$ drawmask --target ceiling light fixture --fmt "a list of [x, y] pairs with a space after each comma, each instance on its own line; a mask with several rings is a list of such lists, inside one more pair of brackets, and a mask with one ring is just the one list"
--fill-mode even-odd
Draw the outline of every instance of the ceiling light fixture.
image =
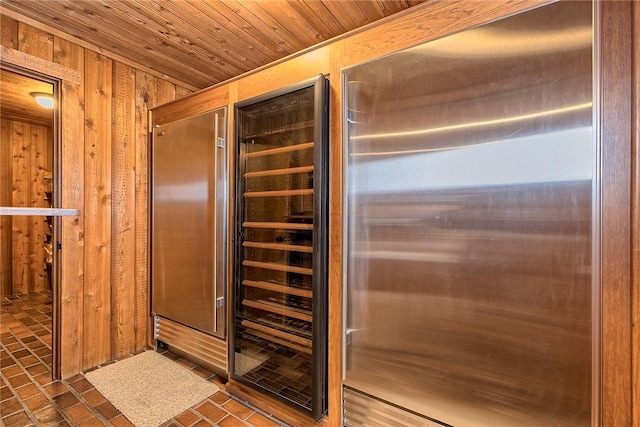
[[44, 108], [49, 109], [53, 109], [54, 103], [52, 94], [45, 93], [39, 92], [33, 92], [29, 94], [35, 99], [38, 104]]

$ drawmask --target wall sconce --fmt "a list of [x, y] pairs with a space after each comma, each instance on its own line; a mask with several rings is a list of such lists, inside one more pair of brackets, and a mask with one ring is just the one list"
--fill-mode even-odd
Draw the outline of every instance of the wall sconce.
[[36, 101], [39, 105], [47, 109], [53, 109], [53, 107], [54, 103], [52, 94], [45, 93], [39, 92], [33, 92], [29, 94], [36, 100]]

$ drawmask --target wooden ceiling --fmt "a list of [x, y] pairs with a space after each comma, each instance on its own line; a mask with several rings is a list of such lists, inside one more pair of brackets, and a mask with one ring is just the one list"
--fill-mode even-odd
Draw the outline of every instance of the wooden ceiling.
[[0, 115], [2, 119], [14, 120], [46, 127], [52, 127], [53, 121], [53, 110], [44, 108], [37, 104], [35, 100], [29, 93], [38, 92], [52, 94], [53, 88], [52, 84], [44, 82], [4, 69], [0, 69]]
[[0, 0], [1, 6], [45, 24], [156, 71], [177, 81], [186, 83], [193, 89], [207, 87], [234, 77], [418, 4], [426, 0], [171, 0], [68, 0], [42, 1]]

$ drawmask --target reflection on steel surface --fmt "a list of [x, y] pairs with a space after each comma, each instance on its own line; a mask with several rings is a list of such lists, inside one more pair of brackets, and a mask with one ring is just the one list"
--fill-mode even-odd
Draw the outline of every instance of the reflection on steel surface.
[[226, 149], [215, 142], [226, 137], [226, 107], [207, 113], [165, 124], [154, 129], [152, 148], [151, 247], [152, 311], [156, 314], [220, 338], [225, 339], [225, 308], [216, 302], [225, 297], [226, 277], [227, 184]]
[[[485, 39], [485, 50], [496, 55], [445, 55], [428, 44], [346, 70], [348, 145], [346, 155], [346, 321], [344, 383], [357, 390], [451, 425], [590, 425], [592, 413], [592, 293], [592, 217], [593, 165], [591, 4], [587, 2], [559, 2], [443, 39], [451, 49], [475, 43], [476, 36]], [[511, 36], [526, 39], [528, 34], [536, 40], [536, 51], [527, 51], [526, 44], [505, 43]], [[563, 34], [567, 43], [553, 43]]]

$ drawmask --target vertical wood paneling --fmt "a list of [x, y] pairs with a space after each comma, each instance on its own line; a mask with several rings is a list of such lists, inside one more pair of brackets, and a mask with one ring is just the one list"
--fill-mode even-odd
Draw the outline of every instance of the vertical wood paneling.
[[[47, 127], [31, 125], [30, 129], [28, 154], [29, 158], [29, 207], [48, 207], [45, 196], [46, 183], [44, 179], [46, 168], [47, 136]], [[27, 217], [29, 224], [29, 254], [28, 261], [30, 269], [30, 280], [28, 286], [28, 292], [43, 291], [48, 289], [48, 284], [44, 262], [45, 256], [44, 245], [45, 241], [46, 225], [45, 217], [39, 216]]]
[[175, 100], [183, 98], [193, 93], [193, 91], [186, 88], [180, 87], [176, 87], [175, 90]]
[[17, 49], [18, 45], [18, 22], [4, 15], [0, 15], [0, 44], [6, 48]]
[[[14, 270], [14, 293], [23, 293], [43, 290], [47, 288], [46, 274], [44, 264], [44, 238], [45, 226], [43, 217], [28, 217], [13, 220], [14, 235], [16, 232], [20, 237], [14, 236], [21, 244], [14, 251], [13, 266], [20, 265], [22, 270]], [[26, 149], [24, 152], [26, 169], [19, 185], [26, 190], [21, 201], [23, 206], [36, 207], [42, 207], [44, 194], [42, 184], [43, 170], [46, 166], [46, 149], [43, 145], [47, 142], [46, 128], [26, 125], [22, 130], [27, 133], [23, 135]], [[12, 44], [23, 52], [39, 58], [51, 61], [53, 54], [53, 35], [21, 23], [12, 24], [7, 19], [3, 19], [2, 24], [7, 26], [7, 30], [3, 29], [2, 41]], [[14, 170], [14, 174], [22, 172]]]
[[[27, 207], [29, 200], [29, 143], [30, 125], [13, 121], [11, 129], [12, 161], [12, 181], [13, 185], [11, 206], [18, 207]], [[12, 290], [14, 294], [28, 293], [28, 284], [30, 279], [29, 270], [29, 224], [28, 217], [15, 216], [12, 222], [12, 264], [13, 279]]]
[[143, 72], [137, 71], [136, 76], [136, 170], [136, 186], [135, 209], [136, 224], [135, 237], [135, 262], [136, 266], [135, 287], [136, 324], [138, 328], [136, 332], [136, 348], [139, 349], [153, 345], [153, 330], [147, 326], [150, 324], [149, 277], [149, 256], [148, 252], [149, 232], [148, 226], [149, 216], [148, 172], [149, 168], [149, 133], [148, 124], [149, 109], [175, 99], [176, 90], [173, 84]]
[[[66, 39], [62, 32], [35, 28], [2, 15], [1, 45], [52, 62], [53, 68], [60, 65], [79, 72], [79, 79], [61, 81], [61, 125], [60, 162], [62, 167], [57, 178], [61, 207], [80, 209], [80, 216], [61, 218], [59, 259], [60, 283], [56, 298], [59, 317], [55, 326], [60, 364], [59, 376], [66, 378], [106, 360], [131, 351], [138, 351], [146, 347], [148, 314], [147, 237], [148, 208], [147, 203], [147, 112], [149, 108], [188, 95], [191, 91], [150, 75], [140, 78], [145, 90], [131, 92], [134, 76], [140, 70], [116, 65], [115, 72], [109, 59]], [[6, 162], [12, 167], [14, 160], [10, 146]], [[133, 133], [132, 141], [125, 144], [127, 128]], [[115, 187], [116, 201], [112, 200], [111, 187]], [[135, 250], [127, 249], [128, 244], [135, 245]], [[134, 278], [135, 285], [127, 282]], [[115, 75], [116, 85], [111, 85]], [[11, 269], [3, 269], [3, 274]]]
[[172, 101], [176, 99], [176, 86], [167, 81], [153, 76], [152, 82], [154, 89], [154, 96], [149, 104], [149, 109]]
[[601, 2], [601, 22], [603, 44], [601, 50], [602, 61], [601, 100], [602, 176], [602, 217], [601, 226], [602, 236], [601, 249], [602, 269], [601, 273], [602, 289], [602, 426], [632, 426], [632, 418], [631, 311], [631, 254], [630, 239], [621, 236], [630, 236], [631, 200], [631, 123], [632, 65], [631, 60], [632, 36], [631, 2]]
[[135, 341], [135, 348], [143, 348], [149, 343], [147, 326], [149, 318], [150, 308], [148, 293], [149, 282], [148, 277], [148, 148], [149, 131], [148, 126], [148, 116], [149, 104], [154, 102], [153, 77], [146, 73], [138, 71], [136, 75], [135, 126], [136, 131], [135, 150], [135, 164], [136, 172], [135, 195], [135, 321], [137, 327]]
[[47, 129], [47, 136], [49, 143], [47, 144], [46, 163], [46, 167], [47, 171], [52, 172], [54, 169], [54, 140], [55, 140], [53, 128], [49, 127]]
[[111, 327], [110, 319], [111, 295], [110, 285], [111, 265], [111, 162], [112, 133], [111, 129], [112, 107], [112, 60], [94, 52], [85, 52], [85, 220], [85, 271], [84, 294], [84, 353], [83, 368], [90, 368], [110, 359]]
[[[84, 323], [84, 215], [85, 211], [84, 198], [84, 73], [81, 73], [81, 80], [79, 84], [63, 81], [61, 85], [61, 123], [60, 162], [63, 166], [60, 171], [59, 183], [60, 203], [62, 207], [80, 209], [80, 215], [76, 217], [63, 217], [60, 222], [60, 241], [63, 249], [59, 253], [60, 281], [58, 289], [59, 293], [59, 320], [55, 331], [59, 345], [60, 363], [60, 377], [67, 378], [82, 370]], [[54, 43], [54, 59], [56, 63], [78, 71], [84, 71], [84, 48], [56, 36]]]
[[[12, 146], [9, 142], [11, 139], [11, 122], [3, 119], [0, 127], [0, 206], [12, 206]], [[0, 216], [0, 299], [12, 294], [12, 216]], [[5, 22], [3, 18], [2, 25], [4, 26]]]
[[19, 22], [18, 27], [18, 49], [22, 52], [45, 60], [52, 61], [53, 59], [53, 35], [25, 24]]
[[633, 427], [640, 427], [640, 3], [633, 2], [633, 36], [632, 40], [633, 64], [633, 77], [632, 112], [633, 116], [632, 123], [633, 127], [632, 170], [632, 262], [631, 266], [632, 280], [631, 286], [632, 290], [632, 326], [633, 330], [632, 343], [632, 377]]
[[131, 303], [135, 298], [135, 171], [135, 141], [136, 137], [135, 124], [135, 69], [115, 61], [113, 68], [113, 135], [112, 158], [112, 252], [111, 256], [112, 320], [111, 328], [112, 338], [112, 358], [118, 358], [135, 351], [135, 305]]
[[[46, 207], [45, 196], [46, 183], [44, 176], [49, 132], [49, 128], [15, 121], [2, 120], [2, 149], [0, 153], [2, 176], [2, 191], [0, 197], [0, 206]], [[47, 227], [44, 217], [39, 216], [31, 217], [27, 216], [19, 217], [1, 216], [0, 244], [0, 253], [2, 257], [2, 296], [20, 294], [48, 289], [48, 283], [44, 261], [45, 257], [44, 249]], [[16, 274], [12, 274], [15, 267], [19, 267]], [[14, 241], [19, 245], [14, 247]]]

